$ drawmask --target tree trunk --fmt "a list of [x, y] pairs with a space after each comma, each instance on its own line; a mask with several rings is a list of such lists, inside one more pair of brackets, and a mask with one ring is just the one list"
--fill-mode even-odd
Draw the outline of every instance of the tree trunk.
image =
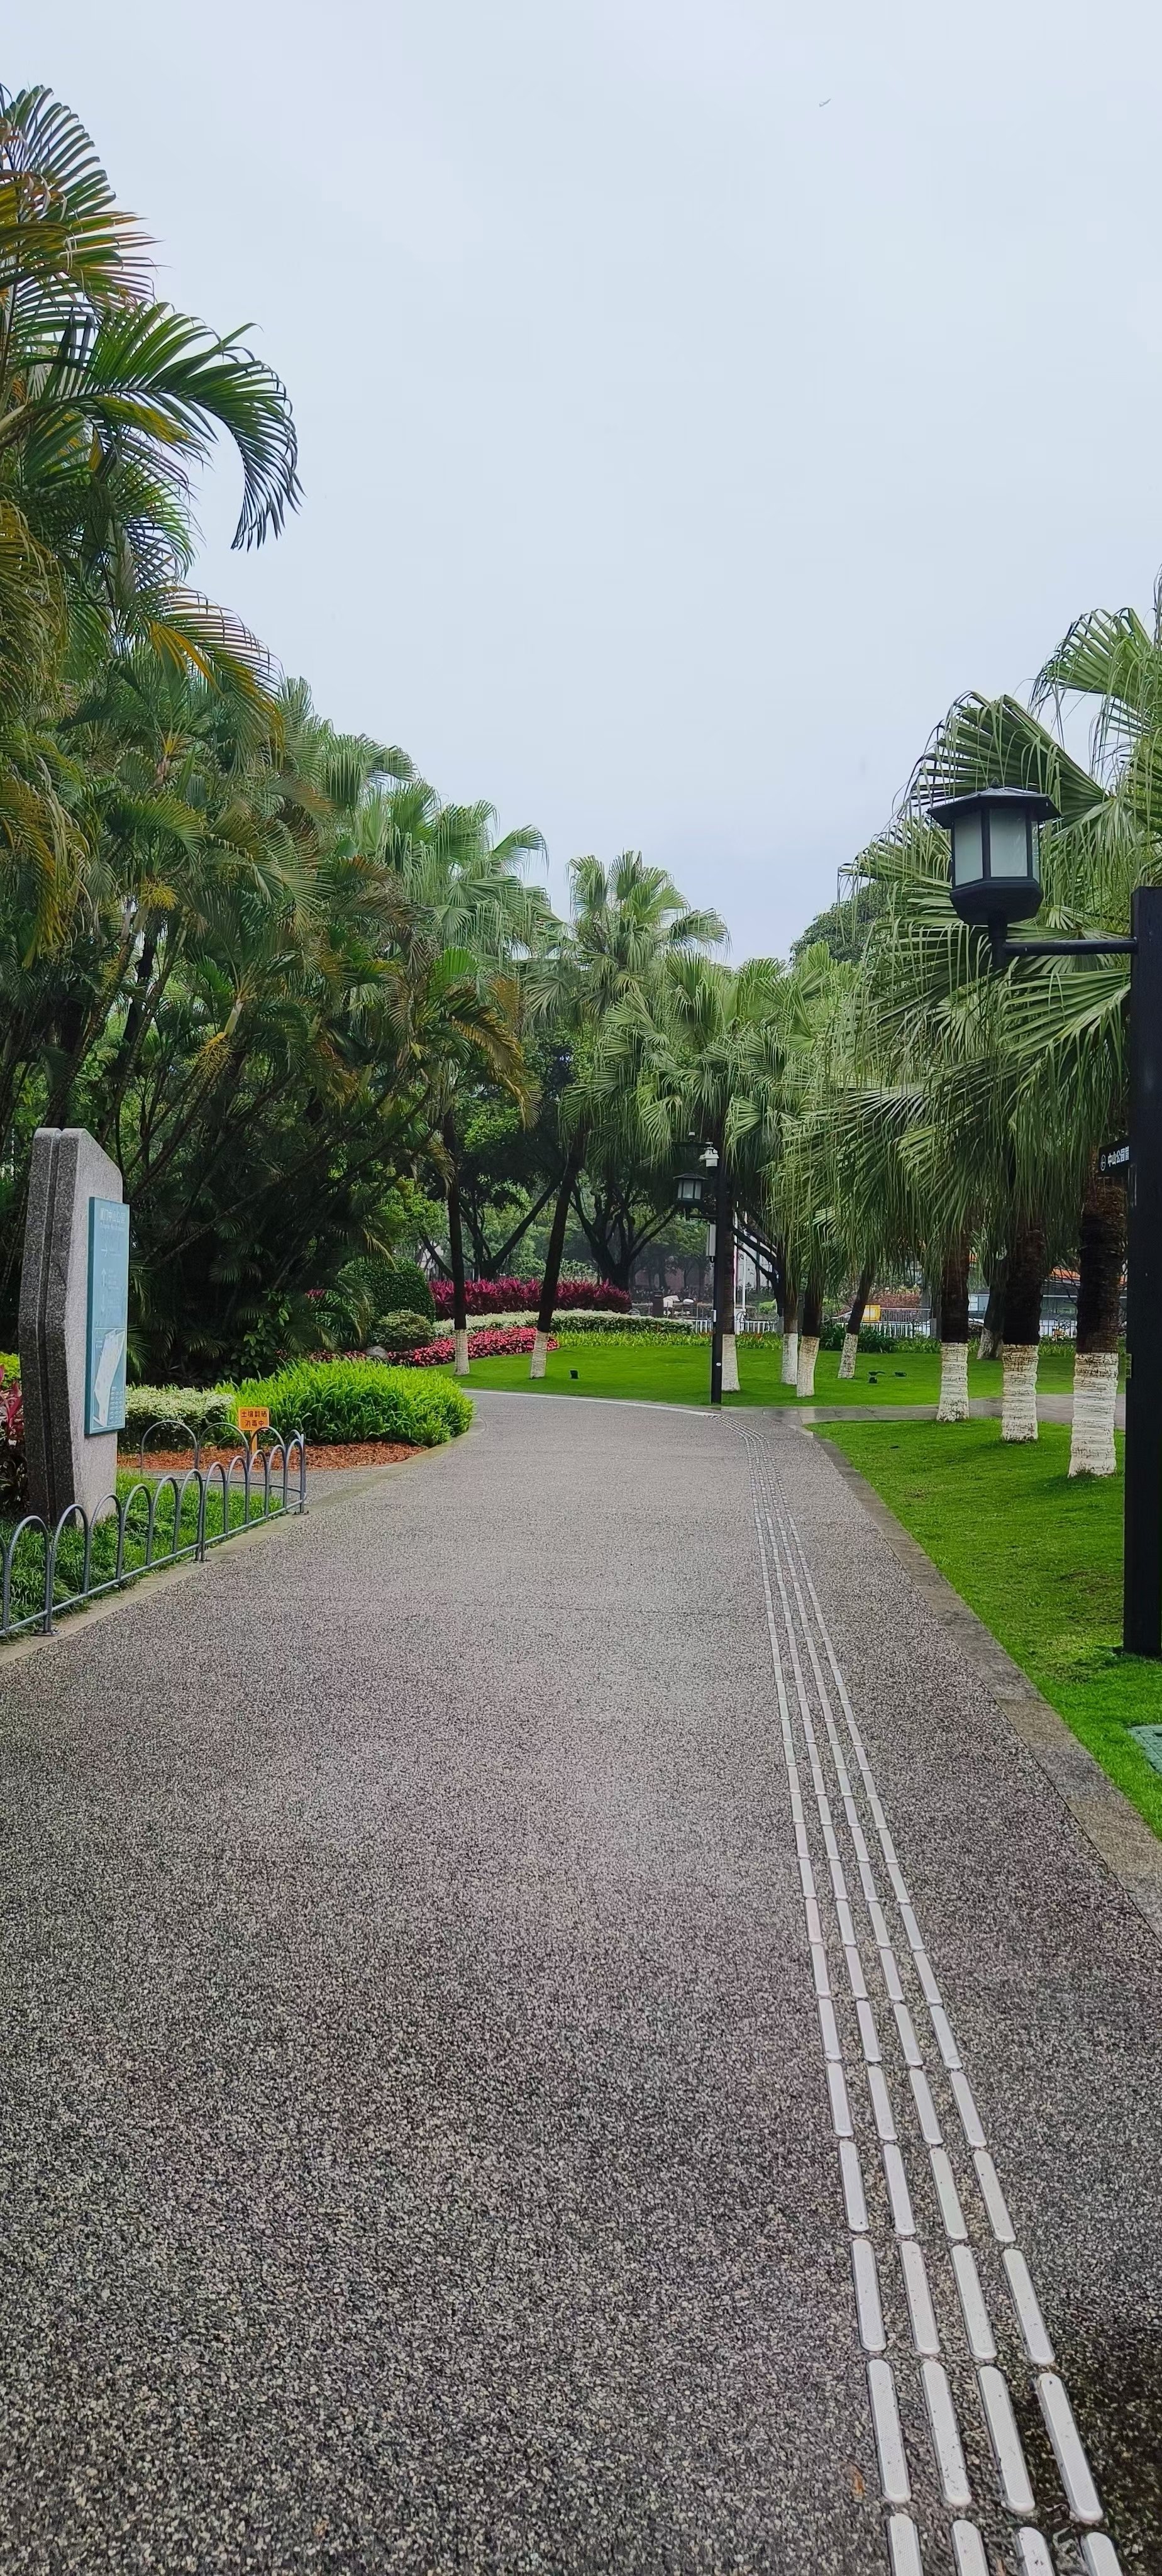
[[570, 1149], [555, 1206], [546, 1255], [530, 1370], [530, 1379], [542, 1379], [545, 1375], [548, 1343], [558, 1292], [566, 1229], [574, 1186], [583, 1161], [583, 1141], [578, 1137]]
[[955, 1422], [969, 1419], [967, 1376], [968, 1336], [968, 1288], [970, 1249], [968, 1237], [962, 1237], [946, 1250], [940, 1274], [939, 1303], [941, 1343], [941, 1369], [940, 1392], [936, 1421]]
[[866, 1267], [861, 1273], [848, 1316], [838, 1374], [840, 1380], [854, 1379], [859, 1335], [865, 1310], [874, 1282], [874, 1271]]
[[977, 1354], [979, 1360], [994, 1360], [1001, 1349], [1004, 1329], [1004, 1294], [1005, 1266], [1002, 1259], [990, 1281], [985, 1314], [982, 1325]]
[[822, 1320], [823, 1295], [821, 1282], [809, 1277], [804, 1298], [802, 1316], [802, 1329], [798, 1343], [796, 1379], [796, 1393], [799, 1398], [812, 1397], [814, 1393], [814, 1380]]
[[450, 1159], [450, 1170], [447, 1188], [450, 1263], [453, 1288], [454, 1375], [468, 1376], [469, 1364], [465, 1266], [457, 1141], [454, 1118], [449, 1112], [443, 1123], [443, 1140]]
[[798, 1347], [798, 1288], [789, 1276], [785, 1277], [782, 1306], [782, 1347], [781, 1384], [794, 1387], [797, 1383]]
[[1046, 1259], [1045, 1231], [1034, 1222], [1016, 1226], [1005, 1264], [1005, 1334], [1002, 1346], [1003, 1381], [1002, 1440], [1007, 1443], [1035, 1442], [1038, 1436], [1036, 1397], [1042, 1291]]
[[1121, 1286], [1126, 1240], [1126, 1194], [1123, 1184], [1106, 1182], [1098, 1173], [1095, 1161], [1091, 1166], [1082, 1212], [1079, 1243], [1079, 1280], [1072, 1436], [1069, 1475], [1109, 1476], [1116, 1472], [1115, 1433]]

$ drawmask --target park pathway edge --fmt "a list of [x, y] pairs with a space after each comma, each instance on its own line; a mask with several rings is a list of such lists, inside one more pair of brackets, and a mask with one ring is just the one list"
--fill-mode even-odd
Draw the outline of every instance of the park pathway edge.
[[[834, 1444], [823, 1439], [824, 1452], [914, 1582], [935, 1617], [952, 1635], [961, 1653], [1058, 1792], [1084, 1834], [1161, 1944], [1162, 1940], [1162, 1845], [1142, 1816], [939, 1569], [869, 1483]], [[804, 1437], [815, 1438], [814, 1430], [803, 1424]]]

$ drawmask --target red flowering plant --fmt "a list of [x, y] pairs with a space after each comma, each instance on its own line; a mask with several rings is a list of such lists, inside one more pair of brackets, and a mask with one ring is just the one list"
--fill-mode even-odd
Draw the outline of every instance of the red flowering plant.
[[0, 1507], [10, 1506], [21, 1507], [26, 1499], [27, 1489], [22, 1395], [19, 1377], [11, 1376], [0, 1363]]
[[[504, 1277], [494, 1280], [473, 1280], [466, 1284], [466, 1300], [468, 1315], [527, 1311], [535, 1315], [539, 1307], [542, 1285], [539, 1278]], [[629, 1312], [632, 1303], [628, 1292], [603, 1281], [561, 1278], [555, 1304], [562, 1309], [594, 1309]], [[453, 1312], [453, 1283], [433, 1280], [430, 1284], [437, 1318], [445, 1321]]]
[[[468, 1333], [469, 1359], [517, 1355], [531, 1352], [535, 1339], [535, 1330], [531, 1327], [513, 1327], [506, 1329], [483, 1328]], [[393, 1355], [394, 1364], [410, 1367], [449, 1365], [455, 1358], [454, 1337], [446, 1336], [419, 1348]], [[555, 1337], [549, 1337], [548, 1348], [554, 1350], [558, 1346]]]

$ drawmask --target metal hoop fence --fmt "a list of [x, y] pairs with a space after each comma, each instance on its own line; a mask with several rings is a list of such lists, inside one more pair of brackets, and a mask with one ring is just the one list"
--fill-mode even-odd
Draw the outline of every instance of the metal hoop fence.
[[[189, 1559], [203, 1563], [212, 1548], [284, 1514], [299, 1516], [306, 1511], [306, 1447], [301, 1430], [254, 1456], [241, 1450], [225, 1462], [164, 1472], [155, 1482], [140, 1476], [122, 1497], [112, 1492], [87, 1513], [77, 1502], [66, 1506], [54, 1526], [37, 1513], [27, 1513], [11, 1528], [0, 1554], [0, 1641], [29, 1630], [49, 1635], [59, 1617], [110, 1592], [129, 1587], [145, 1573]], [[174, 1423], [152, 1424], [144, 1439], [155, 1429], [175, 1429]], [[200, 1445], [194, 1440], [195, 1462], [200, 1460]]]

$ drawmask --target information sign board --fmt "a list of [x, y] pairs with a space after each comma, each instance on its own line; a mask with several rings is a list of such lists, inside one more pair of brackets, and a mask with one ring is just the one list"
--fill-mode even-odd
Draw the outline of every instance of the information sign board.
[[91, 1197], [89, 1207], [85, 1431], [88, 1437], [123, 1429], [126, 1417], [126, 1353], [128, 1312], [129, 1208], [125, 1202]]
[[269, 1408], [265, 1407], [240, 1405], [237, 1409], [237, 1419], [239, 1430], [245, 1433], [252, 1433], [268, 1428], [270, 1420]]
[[1129, 1140], [1124, 1140], [1098, 1151], [1099, 1170], [1102, 1175], [1110, 1177], [1124, 1176], [1128, 1171], [1130, 1159]]

